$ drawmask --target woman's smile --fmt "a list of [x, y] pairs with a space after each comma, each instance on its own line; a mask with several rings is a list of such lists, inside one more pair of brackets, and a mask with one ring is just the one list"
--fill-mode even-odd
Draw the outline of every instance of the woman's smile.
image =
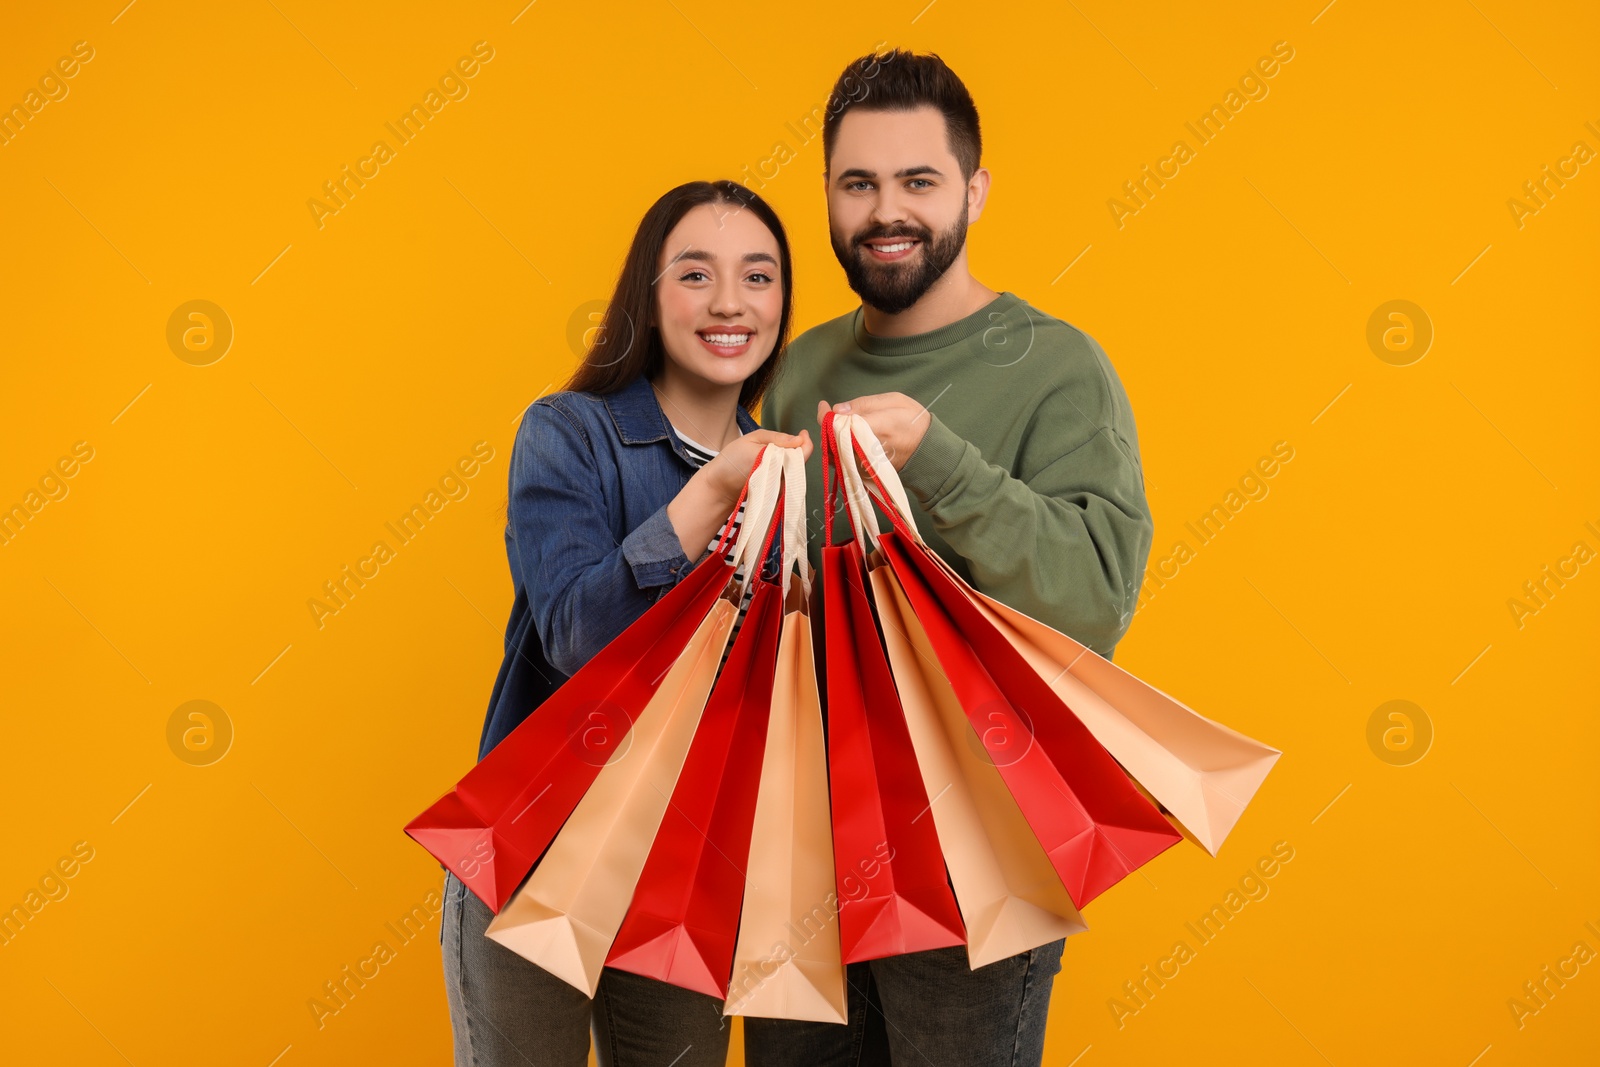
[[707, 350], [720, 357], [730, 358], [744, 355], [750, 348], [751, 341], [755, 335], [753, 331], [746, 327], [714, 327], [697, 331], [697, 336]]

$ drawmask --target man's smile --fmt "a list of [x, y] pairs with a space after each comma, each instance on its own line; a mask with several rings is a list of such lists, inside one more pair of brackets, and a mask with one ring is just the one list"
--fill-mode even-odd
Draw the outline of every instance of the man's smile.
[[863, 243], [874, 259], [883, 262], [892, 262], [909, 256], [921, 243], [919, 239], [904, 237], [895, 237], [891, 238], [876, 238]]

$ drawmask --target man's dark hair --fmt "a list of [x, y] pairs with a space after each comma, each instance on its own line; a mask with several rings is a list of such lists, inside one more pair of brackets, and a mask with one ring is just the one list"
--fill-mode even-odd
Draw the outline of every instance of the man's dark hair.
[[945, 119], [949, 147], [960, 166], [965, 181], [980, 167], [981, 137], [978, 113], [970, 95], [960, 78], [935, 53], [920, 55], [896, 48], [886, 53], [872, 53], [850, 62], [832, 88], [824, 119], [823, 134], [825, 165], [831, 168], [832, 151], [843, 116], [853, 109], [876, 111], [908, 111], [923, 107], [937, 108]]

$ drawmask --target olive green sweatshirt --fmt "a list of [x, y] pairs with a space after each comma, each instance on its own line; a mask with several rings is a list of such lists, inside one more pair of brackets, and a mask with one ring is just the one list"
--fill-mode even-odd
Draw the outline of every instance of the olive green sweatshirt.
[[[836, 403], [876, 393], [901, 392], [929, 409], [926, 435], [900, 471], [918, 531], [931, 548], [977, 589], [1073, 637], [1108, 659], [1131, 621], [1153, 537], [1132, 410], [1119, 377], [1099, 344], [1075, 327], [1007, 292], [965, 318], [921, 335], [887, 338], [867, 334], [860, 309], [807, 330], [790, 344], [783, 366], [762, 403], [761, 426], [794, 434], [806, 427], [821, 442], [815, 411], [820, 398]], [[820, 567], [823, 507], [820, 442], [806, 464], [811, 562]], [[835, 517], [835, 544], [851, 538], [842, 505]]]

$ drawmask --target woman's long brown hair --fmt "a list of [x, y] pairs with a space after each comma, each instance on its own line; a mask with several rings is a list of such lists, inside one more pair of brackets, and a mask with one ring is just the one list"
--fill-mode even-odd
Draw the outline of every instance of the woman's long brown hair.
[[783, 226], [772, 208], [756, 193], [730, 180], [710, 182], [700, 181], [683, 184], [661, 196], [644, 215], [636, 231], [609, 304], [581, 362], [562, 389], [604, 394], [616, 391], [642, 374], [654, 381], [666, 358], [656, 321], [656, 281], [662, 273], [658, 264], [668, 235], [691, 209], [706, 204], [729, 204], [730, 213], [748, 209], [769, 229], [778, 244], [782, 308], [772, 354], [741, 386], [739, 402], [747, 411], [758, 402], [777, 373], [789, 335], [793, 291], [790, 248]]
[[[771, 207], [754, 192], [734, 181], [688, 182], [665, 193], [647, 210], [635, 233], [611, 299], [579, 365], [561, 388], [600, 394], [615, 392], [642, 374], [654, 380], [663, 366], [665, 352], [655, 320], [655, 282], [662, 273], [657, 266], [668, 235], [691, 209], [704, 204], [727, 204], [732, 211], [749, 210], [766, 225], [778, 244], [782, 308], [772, 354], [741, 386], [739, 403], [747, 412], [759, 401], [774, 378], [784, 357], [790, 328], [793, 292], [790, 245], [781, 222]], [[502, 520], [508, 515], [509, 497], [501, 508]]]

